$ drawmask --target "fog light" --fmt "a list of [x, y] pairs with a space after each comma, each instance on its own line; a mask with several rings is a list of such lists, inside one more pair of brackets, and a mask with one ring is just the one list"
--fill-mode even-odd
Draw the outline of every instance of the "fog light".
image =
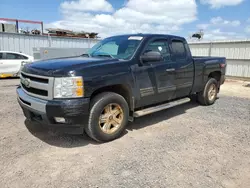
[[66, 122], [65, 118], [61, 117], [56, 117], [54, 118], [57, 123], [66, 123]]

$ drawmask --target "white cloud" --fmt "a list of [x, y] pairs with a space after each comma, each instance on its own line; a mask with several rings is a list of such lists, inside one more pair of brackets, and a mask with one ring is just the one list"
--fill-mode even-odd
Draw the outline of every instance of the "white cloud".
[[226, 20], [222, 19], [224, 18], [218, 17], [214, 17], [216, 18], [212, 18], [210, 21], [211, 24], [218, 25], [223, 25], [235, 27], [239, 26], [241, 23], [239, 20], [231, 20], [233, 21]]
[[108, 12], [112, 12], [113, 10], [113, 8], [111, 4], [105, 0], [80, 0], [76, 1], [66, 1], [61, 4], [61, 9], [65, 11], [65, 10], [76, 11], [95, 11]]
[[250, 26], [248, 26], [245, 28], [245, 32], [250, 34]]
[[[86, 0], [80, 0], [76, 1], [67, 1], [61, 4], [61, 8], [63, 19], [46, 25], [49, 27], [56, 27], [74, 30], [77, 31], [98, 32], [101, 37], [104, 37], [116, 34], [133, 33], [148, 33], [152, 32], [157, 33], [171, 33], [180, 30], [183, 24], [192, 22], [196, 20], [197, 8], [195, 0], [130, 0], [121, 8], [110, 13], [104, 13], [104, 11], [109, 12], [113, 10], [112, 5], [104, 0], [94, 0], [90, 1]], [[97, 2], [102, 2], [102, 5], [94, 6]], [[88, 6], [86, 2], [91, 3], [93, 6]]]
[[201, 3], [205, 4], [209, 4], [211, 8], [220, 8], [226, 6], [234, 6], [239, 4], [243, 2], [245, 0], [200, 0], [201, 2]]
[[219, 26], [220, 28], [233, 27], [237, 27], [241, 25], [241, 22], [238, 20], [226, 20], [220, 17], [214, 17], [213, 19], [212, 17], [209, 23], [201, 24], [196, 25], [197, 28], [199, 29], [206, 30], [217, 27]]
[[162, 23], [170, 23], [181, 24], [190, 22], [194, 20], [196, 15], [196, 4], [194, 0], [158, 0], [159, 1], [151, 0], [130, 0], [125, 7], [119, 10], [115, 13], [115, 16], [128, 19], [133, 22], [139, 22], [141, 21], [161, 24]]
[[211, 25], [209, 24], [198, 24], [197, 27], [199, 29], [205, 30]]
[[222, 29], [216, 29], [209, 31], [206, 33], [205, 32], [204, 39], [207, 40], [220, 40], [235, 39], [241, 39], [245, 38], [245, 36], [237, 33], [235, 32], [224, 32], [220, 30]]

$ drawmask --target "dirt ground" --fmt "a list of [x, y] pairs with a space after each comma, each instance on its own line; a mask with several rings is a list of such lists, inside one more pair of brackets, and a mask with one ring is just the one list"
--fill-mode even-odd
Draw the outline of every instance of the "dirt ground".
[[85, 188], [89, 187], [100, 188], [150, 187], [161, 188], [172, 187], [223, 188], [230, 188], [237, 187], [246, 188], [250, 187], [250, 87], [242, 86], [250, 83], [243, 82], [229, 81], [222, 86], [218, 101], [213, 106], [205, 107], [192, 102], [157, 113], [137, 119], [134, 123], [130, 123], [126, 131], [122, 137], [112, 142], [103, 144], [97, 144], [85, 136], [77, 135], [69, 135], [36, 124], [32, 125], [26, 122], [20, 108], [17, 103], [15, 89], [19, 82], [17, 78], [0, 80], [0, 117], [1, 121], [0, 142], [0, 187], [24, 187], [42, 187], [75, 188], [80, 187]]

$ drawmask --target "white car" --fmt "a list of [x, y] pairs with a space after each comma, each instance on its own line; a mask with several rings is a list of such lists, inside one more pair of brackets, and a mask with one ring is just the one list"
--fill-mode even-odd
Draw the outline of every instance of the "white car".
[[34, 61], [34, 59], [33, 57], [22, 53], [9, 51], [0, 51], [0, 78], [11, 77], [17, 77], [21, 68], [24, 64], [30, 63]]

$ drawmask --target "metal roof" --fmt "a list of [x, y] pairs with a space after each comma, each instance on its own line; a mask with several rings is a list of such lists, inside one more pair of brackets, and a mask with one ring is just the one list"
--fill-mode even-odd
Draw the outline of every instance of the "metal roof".
[[207, 41], [209, 40], [201, 41], [192, 41], [188, 40], [186, 41], [190, 44], [201, 44], [216, 43], [239, 43], [246, 42], [250, 42], [250, 39], [240, 39], [238, 40], [215, 40]]

